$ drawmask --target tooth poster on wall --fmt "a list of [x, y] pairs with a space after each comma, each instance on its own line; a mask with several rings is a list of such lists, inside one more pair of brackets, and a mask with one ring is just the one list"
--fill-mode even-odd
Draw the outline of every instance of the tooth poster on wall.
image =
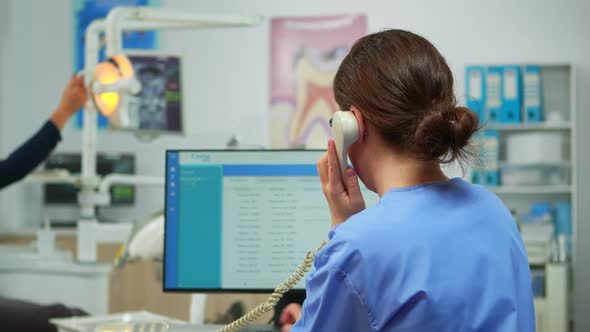
[[273, 18], [271, 24], [271, 40], [270, 125], [270, 142], [272, 148], [326, 148], [330, 132], [328, 124], [333, 112], [339, 110], [333, 95], [333, 78], [340, 64], [356, 40], [365, 35], [367, 31], [367, 20], [365, 15], [339, 15], [341, 16]]

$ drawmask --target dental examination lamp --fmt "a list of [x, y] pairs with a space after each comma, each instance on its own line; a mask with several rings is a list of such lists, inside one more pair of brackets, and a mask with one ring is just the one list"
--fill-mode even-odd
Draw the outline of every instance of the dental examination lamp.
[[129, 59], [123, 55], [116, 55], [97, 65], [94, 72], [94, 78], [89, 86], [89, 91], [93, 103], [97, 110], [110, 120], [108, 122], [116, 127], [124, 126], [126, 122], [121, 111], [125, 106], [130, 95], [136, 95], [141, 89], [141, 83], [136, 79], [133, 67]]
[[[78, 182], [81, 188], [78, 198], [80, 209], [80, 219], [78, 223], [77, 239], [78, 249], [77, 256], [80, 261], [96, 262], [96, 246], [97, 242], [124, 242], [128, 237], [130, 226], [110, 224], [106, 225], [98, 223], [95, 211], [96, 206], [105, 206], [110, 204], [109, 189], [111, 185], [121, 184], [126, 185], [152, 185], [163, 186], [165, 180], [161, 177], [115, 174], [99, 177], [96, 169], [97, 147], [97, 111], [106, 116], [113, 127], [124, 127], [129, 122], [128, 103], [132, 96], [141, 90], [141, 85], [134, 72], [133, 67], [123, 48], [123, 33], [127, 31], [139, 31], [173, 29], [191, 29], [256, 26], [262, 22], [262, 17], [257, 15], [221, 14], [204, 13], [153, 7], [114, 7], [104, 19], [98, 19], [90, 23], [85, 32], [85, 53], [83, 74], [90, 98], [86, 105], [82, 128], [82, 169]], [[103, 34], [106, 51], [107, 60], [99, 64], [99, 54]]]

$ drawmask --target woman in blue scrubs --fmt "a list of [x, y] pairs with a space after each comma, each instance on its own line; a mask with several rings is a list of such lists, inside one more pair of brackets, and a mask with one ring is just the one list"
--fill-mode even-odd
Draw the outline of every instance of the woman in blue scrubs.
[[[469, 109], [457, 105], [453, 90], [453, 76], [445, 60], [432, 44], [418, 35], [403, 30], [388, 30], [362, 37], [354, 46], [339, 68], [334, 81], [335, 99], [342, 110], [353, 112], [359, 124], [360, 139], [347, 151], [354, 168], [348, 168], [343, 178], [340, 173], [334, 143], [330, 140], [327, 153], [317, 163], [325, 196], [330, 206], [332, 225], [328, 244], [315, 256], [315, 269], [307, 277], [307, 297], [299, 314], [295, 309], [284, 313], [284, 320], [299, 318], [292, 327], [287, 325], [284, 330], [299, 331], [393, 331], [406, 332], [429, 331], [535, 331], [532, 288], [528, 262], [523, 243], [511, 214], [497, 197], [482, 187], [468, 183], [458, 178], [448, 179], [441, 169], [440, 164], [469, 160], [468, 144], [479, 126], [476, 115]], [[366, 208], [359, 187], [358, 178], [371, 190], [379, 194], [380, 200], [375, 206]]]

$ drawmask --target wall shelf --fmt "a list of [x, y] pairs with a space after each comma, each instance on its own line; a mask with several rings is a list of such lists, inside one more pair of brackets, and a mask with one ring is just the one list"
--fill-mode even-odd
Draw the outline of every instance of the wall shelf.
[[569, 185], [555, 185], [553, 186], [505, 186], [491, 187], [487, 187], [487, 189], [497, 194], [524, 194], [528, 195], [535, 194], [570, 194], [572, 191], [572, 187]]
[[500, 167], [511, 166], [557, 166], [566, 167], [570, 168], [572, 165], [571, 161], [567, 160], [557, 161], [530, 162], [524, 163], [517, 163], [509, 162], [504, 160], [500, 160], [499, 163]]
[[[496, 161], [499, 167], [514, 166], [525, 166], [506, 162], [509, 137], [516, 134], [536, 134], [545, 133], [558, 134], [563, 137], [563, 153], [561, 162], [548, 162], [531, 164], [527, 166], [557, 166], [568, 170], [570, 180], [563, 185], [542, 185], [537, 186], [525, 185], [507, 185], [487, 188], [491, 191], [496, 193], [505, 204], [516, 216], [521, 215], [529, 211], [532, 203], [540, 202], [547, 202], [551, 204], [568, 201], [572, 204], [572, 228], [576, 230], [578, 205], [577, 188], [577, 153], [578, 149], [576, 140], [577, 126], [576, 87], [575, 73], [572, 66], [568, 64], [562, 65], [540, 65], [541, 94], [542, 98], [541, 102], [544, 114], [548, 117], [553, 113], [559, 113], [559, 117], [554, 121], [534, 123], [486, 123], [482, 130], [496, 131], [497, 135]], [[569, 321], [570, 286], [568, 281], [571, 277], [569, 273], [571, 267], [567, 264], [555, 264], [547, 262], [531, 260], [529, 263], [532, 268], [545, 270], [545, 298], [535, 298], [535, 311], [538, 332], [569, 331]], [[575, 231], [572, 240], [574, 244], [573, 252], [575, 252]]]
[[571, 130], [572, 126], [571, 122], [543, 122], [539, 123], [518, 123], [514, 124], [496, 123], [488, 123], [482, 128], [485, 130], [512, 131], [567, 131]]

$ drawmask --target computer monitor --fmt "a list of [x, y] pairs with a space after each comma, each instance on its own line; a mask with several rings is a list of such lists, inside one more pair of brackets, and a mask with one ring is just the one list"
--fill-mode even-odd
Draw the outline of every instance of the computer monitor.
[[[104, 176], [112, 173], [127, 174], [135, 174], [135, 160], [134, 155], [113, 153], [112, 154], [100, 153], [97, 157], [97, 174]], [[71, 184], [66, 183], [62, 184], [46, 184], [44, 187], [44, 203], [47, 205], [76, 205], [79, 188]], [[80, 174], [81, 170], [81, 155], [78, 153], [55, 153], [48, 158], [45, 164], [45, 169], [64, 169], [68, 171], [72, 174]], [[130, 185], [115, 185], [110, 188], [111, 205], [116, 206], [130, 206], [134, 204], [135, 200], [135, 187]]]
[[134, 69], [135, 76], [141, 84], [141, 90], [136, 95], [130, 96], [128, 101], [120, 113], [121, 119], [117, 120], [118, 126], [112, 129], [129, 130], [141, 133], [165, 133], [182, 134], [185, 129], [183, 125], [184, 117], [183, 97], [182, 92], [183, 87], [182, 78], [182, 61], [180, 56], [163, 54], [154, 52], [143, 52], [139, 53], [135, 51], [127, 55]]
[[[264, 150], [185, 151], [166, 151], [166, 217], [164, 267], [164, 290], [186, 292], [268, 292], [273, 289], [296, 269], [308, 251], [317, 248], [323, 240], [327, 239], [331, 224], [330, 215], [317, 172], [316, 163], [324, 151]], [[369, 207], [377, 201], [378, 196], [363, 187], [363, 194]], [[306, 285], [302, 280], [295, 288], [303, 289]]]

